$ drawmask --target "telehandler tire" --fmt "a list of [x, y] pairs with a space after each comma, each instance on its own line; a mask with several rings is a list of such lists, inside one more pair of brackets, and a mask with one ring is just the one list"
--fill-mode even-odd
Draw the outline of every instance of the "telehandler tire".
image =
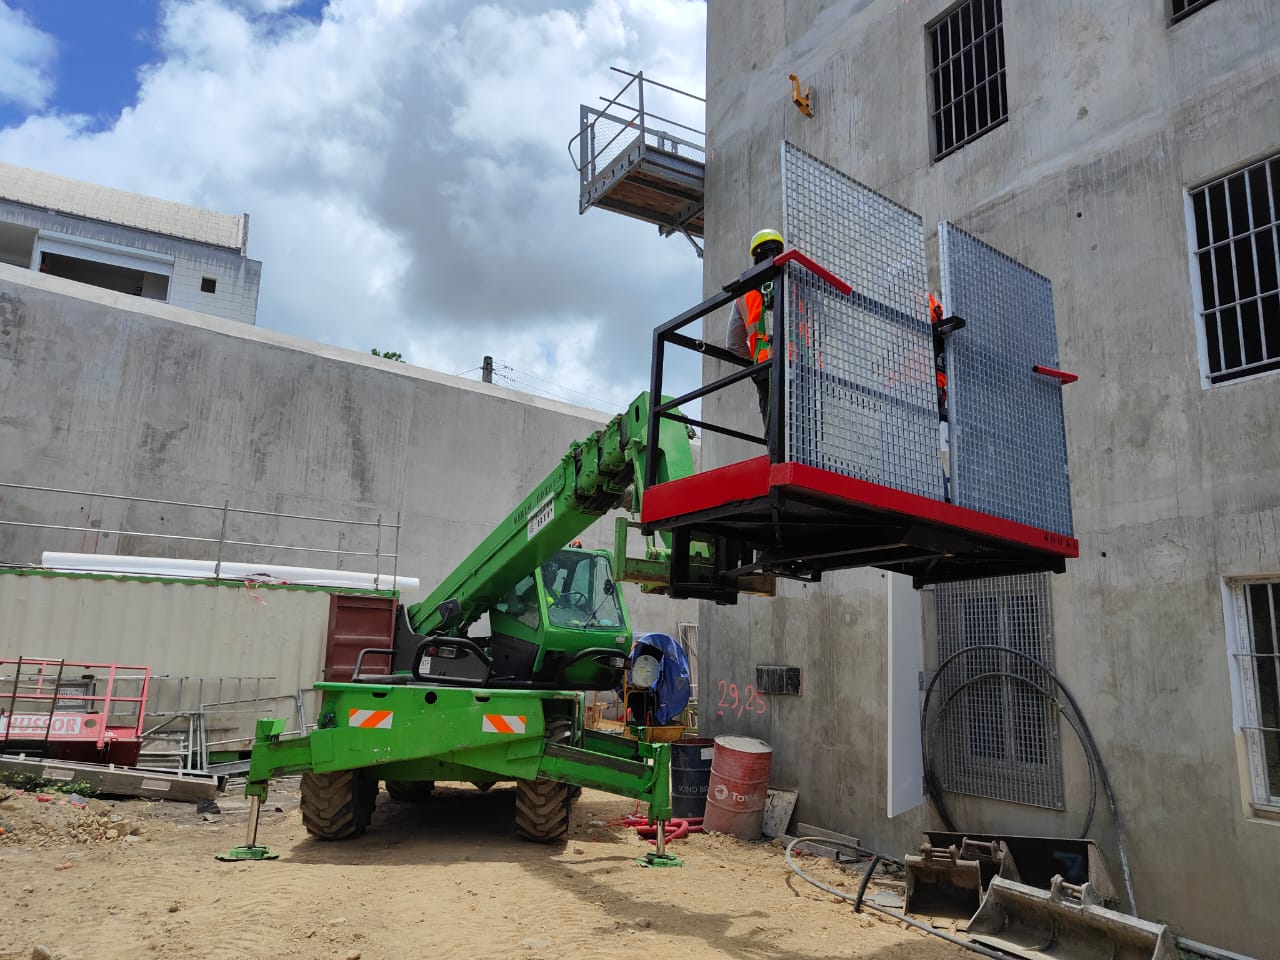
[[[568, 784], [539, 778], [535, 780], [517, 780], [516, 785], [516, 831], [522, 838], [536, 842], [547, 843], [562, 839], [567, 834], [573, 802], [582, 791]], [[568, 743], [572, 736], [572, 724], [569, 720], [558, 719], [547, 722], [546, 739], [552, 743]]]
[[536, 780], [517, 780], [516, 801], [516, 831], [523, 839], [546, 843], [563, 839], [568, 830], [572, 804], [571, 787], [567, 784], [540, 778]]
[[330, 773], [305, 772], [301, 779], [301, 793], [300, 808], [304, 826], [311, 836], [324, 841], [342, 840], [363, 835], [370, 823], [376, 802], [378, 781], [366, 776], [363, 770], [347, 770]]
[[434, 789], [434, 781], [412, 781], [386, 780], [385, 784], [388, 794], [397, 801], [413, 803], [424, 802], [432, 797]]

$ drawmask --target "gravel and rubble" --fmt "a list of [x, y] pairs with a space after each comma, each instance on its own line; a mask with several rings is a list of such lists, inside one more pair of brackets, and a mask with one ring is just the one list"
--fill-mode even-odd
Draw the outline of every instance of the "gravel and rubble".
[[141, 823], [117, 811], [114, 803], [72, 794], [50, 793], [35, 791], [15, 790], [0, 793], [0, 844], [16, 844], [32, 846], [59, 846], [121, 842], [137, 842], [146, 832]]

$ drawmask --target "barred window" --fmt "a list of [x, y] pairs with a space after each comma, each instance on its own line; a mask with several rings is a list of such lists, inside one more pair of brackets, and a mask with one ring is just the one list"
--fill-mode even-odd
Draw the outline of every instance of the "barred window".
[[1206, 377], [1210, 383], [1221, 383], [1280, 368], [1280, 243], [1277, 236], [1280, 208], [1280, 155], [1276, 155], [1192, 190], [1189, 199], [1193, 231], [1193, 277], [1196, 282], [1197, 306]]
[[1254, 807], [1280, 813], [1280, 580], [1237, 584], [1232, 587], [1236, 619], [1233, 654], [1241, 702], [1237, 704], [1248, 757]]
[[1214, 0], [1171, 0], [1170, 17], [1170, 22], [1175, 23], [1208, 6]]
[[934, 138], [933, 160], [937, 160], [967, 144], [1007, 119], [1008, 113], [1003, 36], [1002, 0], [966, 0], [928, 28], [933, 62], [930, 73]]
[[[1057, 809], [1064, 809], [1061, 754], [1057, 712], [1036, 686], [1052, 691], [1054, 682], [1045, 672], [1024, 659], [994, 650], [975, 650], [960, 657], [939, 680], [940, 709], [938, 714], [937, 767], [942, 787], [949, 791]], [[1053, 657], [1048, 574], [1033, 574], [937, 585], [934, 589], [939, 663], [962, 650], [979, 645], [994, 645], [1027, 654], [1052, 668]]]

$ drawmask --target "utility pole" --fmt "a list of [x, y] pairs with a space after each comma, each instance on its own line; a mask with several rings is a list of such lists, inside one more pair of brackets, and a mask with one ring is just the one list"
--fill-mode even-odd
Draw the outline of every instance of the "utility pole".
[[493, 358], [487, 355], [483, 357], [482, 372], [482, 382], [487, 383], [492, 383], [493, 371]]

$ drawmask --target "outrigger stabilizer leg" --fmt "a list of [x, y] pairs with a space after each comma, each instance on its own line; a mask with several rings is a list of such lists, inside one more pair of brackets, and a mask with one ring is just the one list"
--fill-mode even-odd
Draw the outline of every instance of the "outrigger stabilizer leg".
[[279, 855], [270, 851], [267, 847], [256, 844], [262, 801], [266, 795], [267, 783], [247, 785], [246, 792], [250, 798], [250, 804], [245, 845], [235, 847], [226, 853], [215, 855], [218, 861], [268, 860], [277, 859]]
[[644, 858], [639, 858], [636, 862], [644, 867], [658, 868], [663, 867], [680, 867], [684, 865], [679, 858], [666, 852], [666, 821], [656, 821], [657, 832], [655, 840], [655, 850], [647, 853]]

